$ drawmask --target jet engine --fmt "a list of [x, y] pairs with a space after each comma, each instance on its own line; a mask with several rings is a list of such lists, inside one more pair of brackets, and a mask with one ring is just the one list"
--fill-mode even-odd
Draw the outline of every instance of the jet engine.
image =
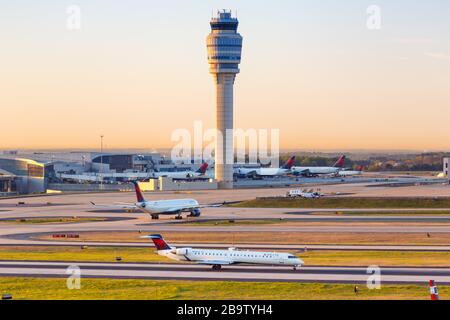
[[179, 255], [187, 255], [190, 249], [191, 248], [179, 248], [181, 249], [176, 249], [176, 254]]

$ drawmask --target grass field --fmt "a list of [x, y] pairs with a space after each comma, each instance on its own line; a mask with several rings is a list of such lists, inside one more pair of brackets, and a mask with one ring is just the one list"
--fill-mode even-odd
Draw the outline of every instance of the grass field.
[[[299, 244], [303, 245], [318, 244], [363, 244], [396, 245], [400, 244], [411, 245], [450, 245], [450, 233], [431, 233], [429, 236], [425, 233], [405, 233], [400, 236], [396, 233], [338, 233], [332, 234], [324, 232], [319, 233], [297, 232], [191, 232], [178, 232], [165, 232], [164, 236], [167, 241], [183, 243], [191, 242], [204, 243], [219, 243], [232, 244], [236, 243], [249, 244], [257, 243], [278, 244]], [[148, 239], [141, 239], [142, 234], [136, 232], [79, 232], [80, 238], [66, 238], [65, 241], [93, 241], [116, 242], [148, 242]], [[50, 235], [41, 235], [32, 238], [40, 240], [56, 240]]]
[[123, 262], [156, 262], [160, 261], [169, 262], [166, 258], [160, 256], [155, 253], [155, 249], [151, 248], [133, 248], [111, 247], [88, 247], [84, 249], [80, 247], [59, 247], [31, 246], [23, 247], [19, 246], [17, 247], [0, 247], [0, 260], [44, 260], [67, 261], [87, 261], [110, 262], [115, 262], [117, 256], [121, 257]]
[[19, 224], [47, 224], [68, 223], [92, 222], [103, 221], [107, 220], [106, 218], [96, 217], [57, 217], [53, 218], [24, 218], [9, 220], [0, 220], [0, 223]]
[[[44, 260], [67, 261], [83, 261], [114, 262], [117, 256], [121, 257], [123, 262], [174, 262], [176, 261], [157, 255], [154, 248], [90, 247], [83, 249], [80, 247], [46, 247], [37, 246], [33, 247], [0, 247], [0, 260]], [[324, 265], [337, 266], [341, 265], [356, 266], [366, 266], [370, 265], [389, 266], [443, 266], [450, 267], [450, 252], [410, 252], [388, 251], [312, 251], [310, 250], [305, 253], [297, 254], [304, 260], [306, 265]]]
[[[371, 212], [363, 211], [338, 211], [333, 214], [340, 215], [359, 215], [363, 216], [378, 215], [393, 215], [410, 216], [433, 215], [440, 215], [444, 216], [446, 215], [450, 215], [450, 210], [426, 210], [410, 211], [406, 210], [398, 211], [390, 211], [378, 210], [376, 211], [369, 211]], [[314, 214], [324, 214], [322, 215], [330, 214], [330, 212], [319, 212]]]
[[[106, 279], [81, 279], [81, 289], [67, 290], [65, 278], [16, 278], [2, 277], [0, 281], [0, 293], [9, 293], [13, 295], [13, 299], [55, 299], [59, 300], [68, 299], [149, 299], [155, 300], [166, 299], [189, 299], [200, 300], [213, 299], [217, 300], [224, 299], [238, 300], [243, 299], [279, 299], [283, 300], [318, 299], [352, 300], [357, 299], [384, 299], [388, 300], [417, 299], [429, 300], [429, 290], [427, 284], [419, 285], [386, 285], [377, 290], [368, 290], [365, 285], [358, 285], [359, 293], [354, 294], [354, 285], [350, 284], [285, 283], [262, 283], [225, 281], [221, 282], [197, 281], [173, 281]], [[450, 293], [450, 286], [439, 286], [440, 299], [446, 299]]]
[[352, 266], [367, 266], [371, 265], [388, 266], [415, 266], [430, 267], [435, 266], [446, 267], [450, 267], [450, 252], [429, 252], [403, 251], [308, 251], [299, 255], [304, 260], [306, 265], [341, 266], [339, 265]]
[[450, 208], [450, 198], [383, 198], [371, 198], [343, 197], [329, 198], [325, 197], [316, 199], [310, 199], [294, 198], [280, 197], [278, 198], [259, 198], [252, 200], [245, 201], [234, 204], [230, 204], [230, 206], [239, 207], [275, 208], [345, 208], [349, 209], [376, 208], [387, 208], [391, 209], [398, 208]]

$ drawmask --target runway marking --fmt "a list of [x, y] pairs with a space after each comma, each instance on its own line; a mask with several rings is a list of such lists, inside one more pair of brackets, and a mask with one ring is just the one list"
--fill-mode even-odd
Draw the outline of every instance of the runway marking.
[[[277, 282], [281, 281], [302, 282], [342, 282], [346, 283], [365, 282], [368, 276], [365, 268], [357, 267], [303, 267], [296, 271], [291, 270], [287, 267], [253, 266], [246, 266], [228, 267], [219, 272], [213, 272], [205, 266], [181, 264], [138, 264], [132, 263], [128, 264], [71, 262], [42, 262], [0, 261], [0, 275], [7, 276], [26, 276], [66, 277], [65, 270], [69, 265], [78, 265], [81, 269], [83, 277], [128, 278], [164, 279], [185, 280], [189, 279], [198, 280], [225, 280], [248, 281], [264, 281]], [[439, 284], [450, 284], [450, 268], [381, 268], [382, 283], [427, 283], [431, 276]]]

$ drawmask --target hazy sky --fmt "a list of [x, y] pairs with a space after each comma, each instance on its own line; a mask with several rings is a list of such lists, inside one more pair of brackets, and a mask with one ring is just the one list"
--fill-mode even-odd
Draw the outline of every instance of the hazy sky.
[[[316, 149], [450, 149], [450, 0], [415, 1], [399, 0], [348, 0], [344, 1], [316, 0], [245, 1], [177, 0], [164, 1], [58, 0], [1, 1], [0, 10], [0, 148], [98, 147], [100, 134], [104, 134], [106, 147], [154, 148], [171, 146], [170, 133], [177, 128], [191, 129], [195, 120], [203, 121], [205, 127], [212, 127], [215, 120], [215, 102], [212, 77], [208, 72], [205, 43], [212, 9], [223, 8], [237, 9], [240, 22], [239, 31], [244, 38], [241, 71], [235, 82], [235, 128], [280, 128], [280, 147]], [[76, 4], [81, 8], [81, 30], [67, 30], [67, 6]], [[369, 30], [366, 25], [369, 5], [378, 5], [381, 9], [381, 30]]]

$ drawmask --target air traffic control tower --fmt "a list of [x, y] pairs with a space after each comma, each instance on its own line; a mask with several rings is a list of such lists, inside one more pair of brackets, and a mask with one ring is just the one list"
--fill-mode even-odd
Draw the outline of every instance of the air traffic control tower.
[[230, 11], [223, 10], [217, 12], [217, 16], [212, 18], [210, 23], [211, 31], [207, 38], [208, 62], [210, 66], [210, 73], [213, 75], [216, 87], [216, 127], [218, 134], [216, 141], [215, 152], [215, 177], [219, 184], [219, 188], [228, 189], [233, 187], [233, 91], [233, 87], [236, 74], [239, 73], [239, 64], [241, 59], [242, 41], [241, 35], [237, 33], [238, 23], [237, 18], [233, 18]]

